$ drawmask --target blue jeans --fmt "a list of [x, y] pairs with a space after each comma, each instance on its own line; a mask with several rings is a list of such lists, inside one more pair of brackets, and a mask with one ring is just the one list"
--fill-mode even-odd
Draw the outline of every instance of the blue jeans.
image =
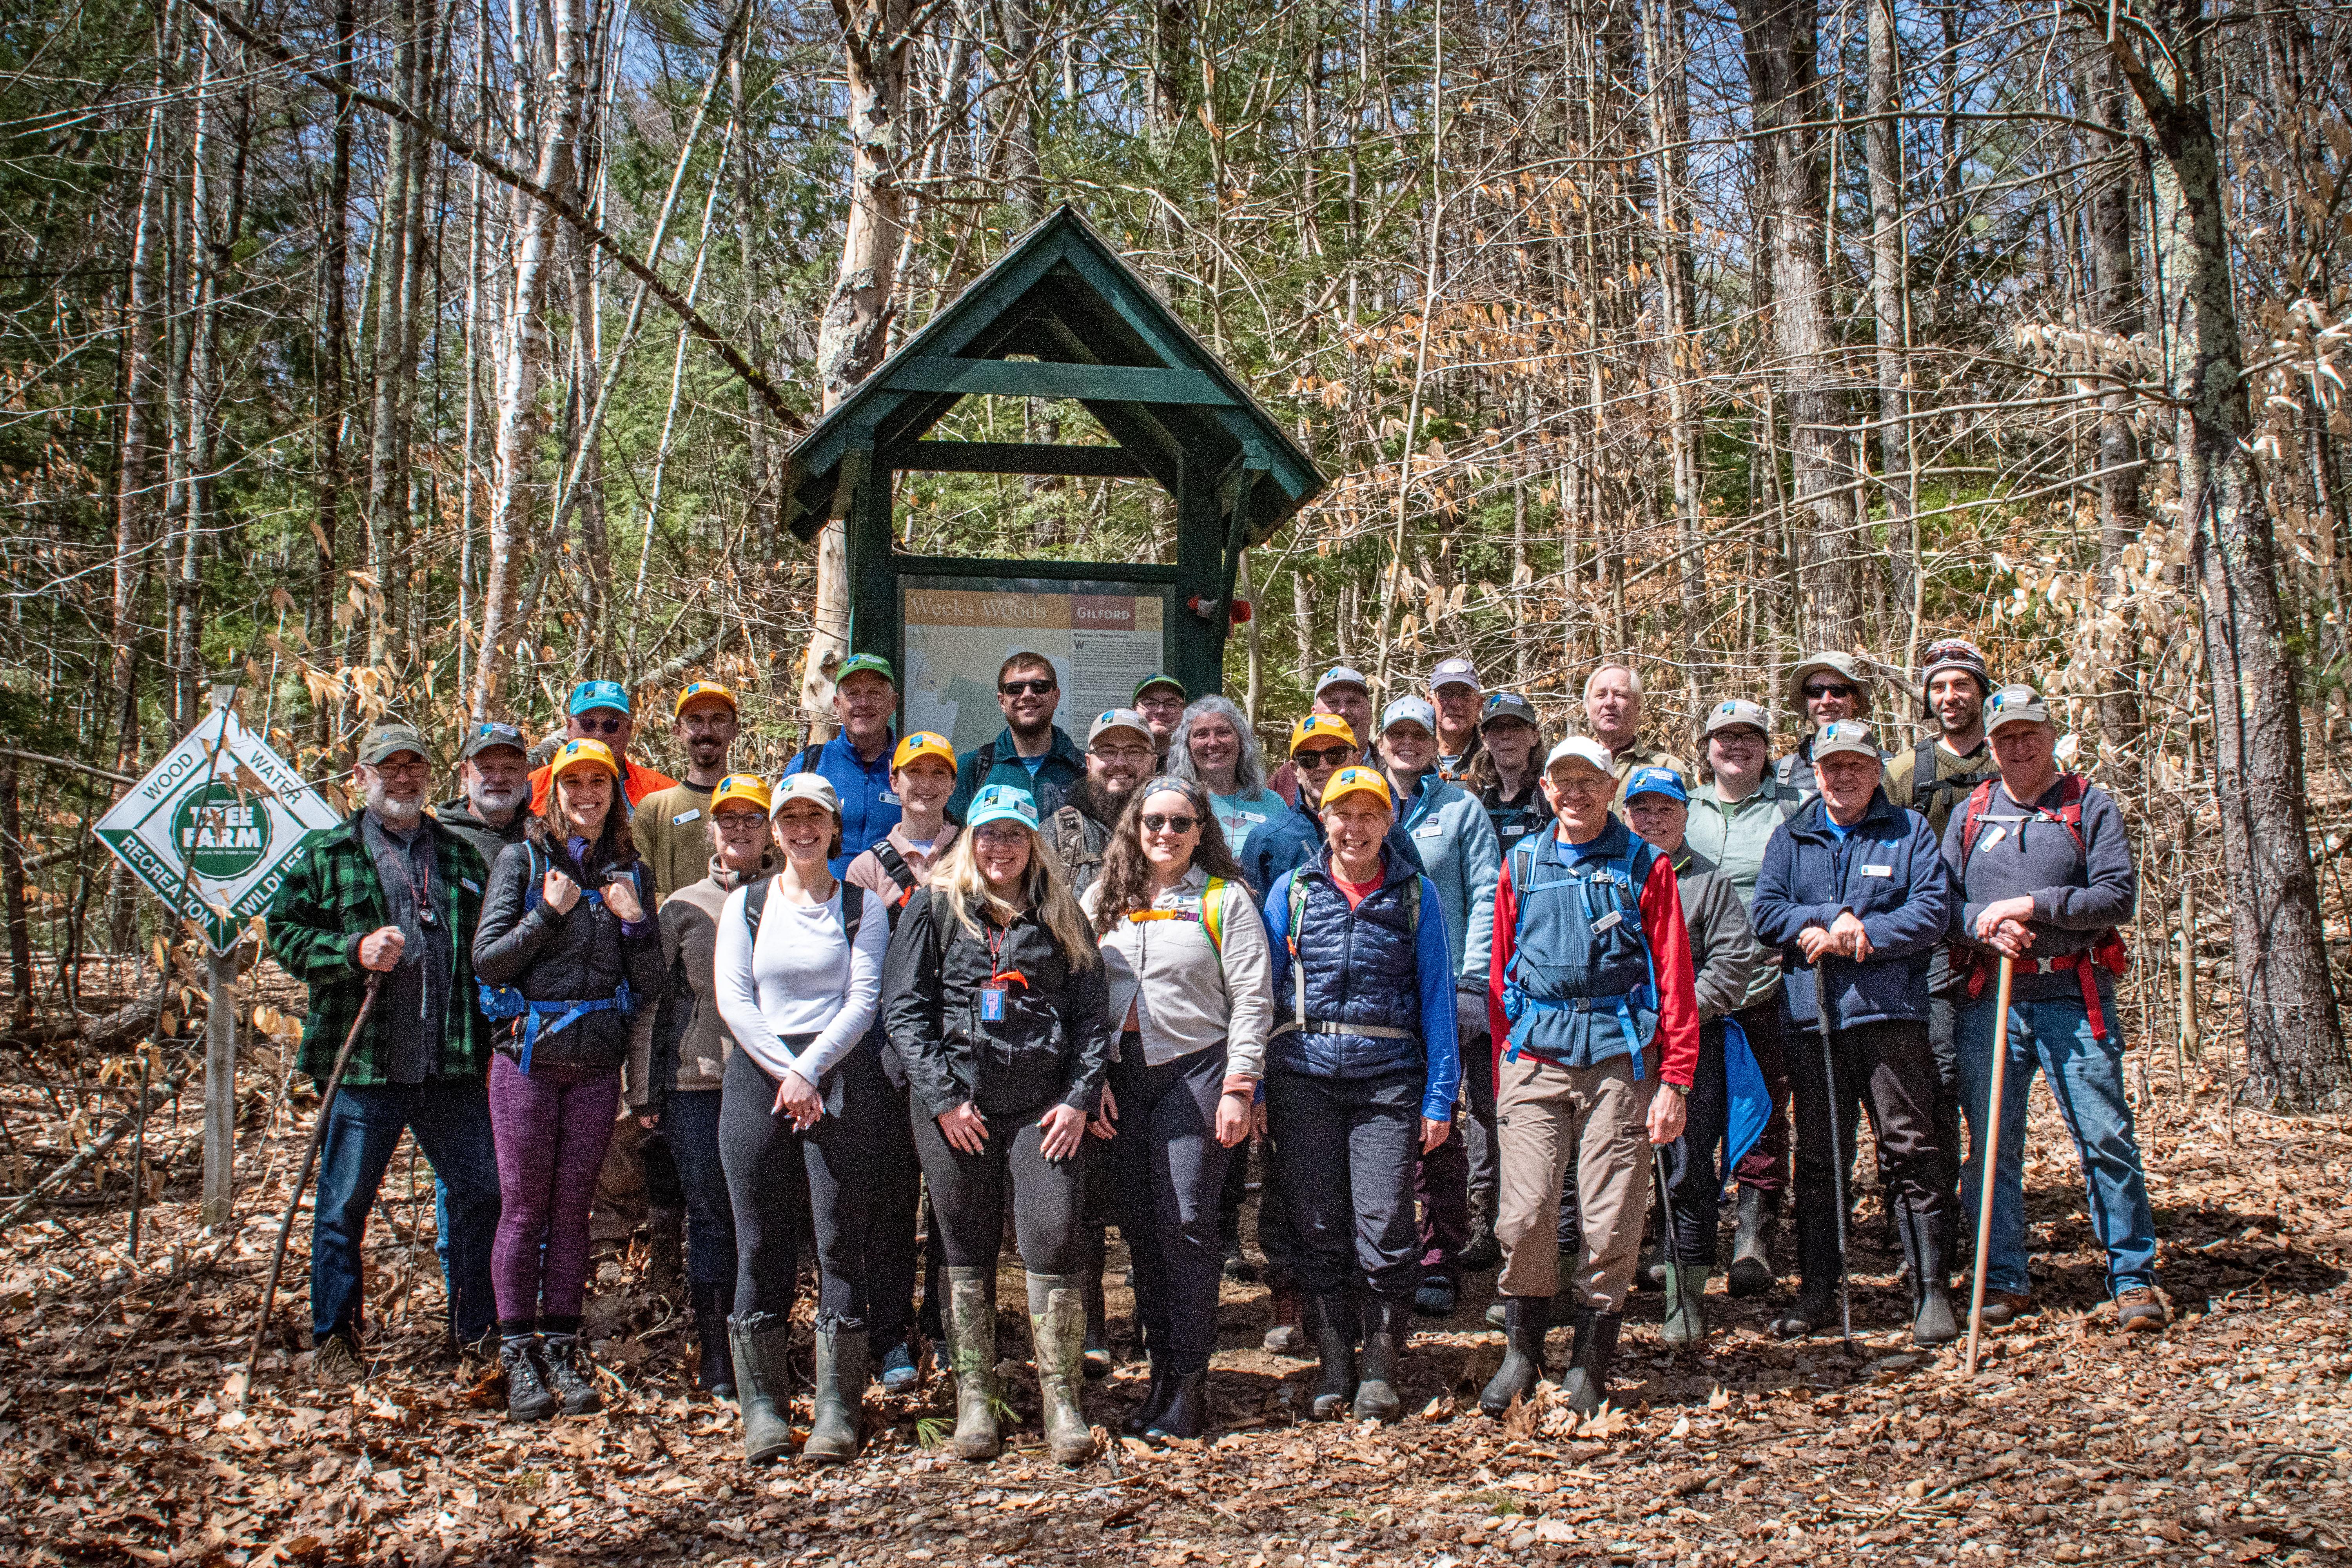
[[480, 1078], [401, 1086], [342, 1087], [331, 1110], [320, 1163], [312, 1241], [311, 1289], [314, 1338], [341, 1331], [356, 1336], [362, 1324], [362, 1247], [366, 1218], [404, 1131], [410, 1131], [447, 1190], [443, 1233], [448, 1244], [451, 1324], [461, 1341], [470, 1342], [488, 1331], [496, 1319], [489, 1256], [501, 1205], [486, 1089]]
[[[2121, 1040], [2112, 1031], [2106, 1045], [2095, 1041], [2082, 1001], [2063, 997], [2011, 1003], [1991, 1229], [1984, 1243], [1988, 1250], [1987, 1288], [2016, 1294], [2030, 1293], [2021, 1177], [2029, 1092], [2036, 1068], [2046, 1074], [2084, 1171], [2086, 1200], [2094, 1232], [2107, 1253], [2110, 1292], [2155, 1284], [2154, 1222], [2132, 1115], [2123, 1090]], [[1961, 1174], [1968, 1212], [1979, 1213], [1985, 1118], [1990, 1093], [1997, 1003], [1990, 996], [1959, 1010], [1956, 1039], [1961, 1100], [1968, 1123], [1969, 1153]]]

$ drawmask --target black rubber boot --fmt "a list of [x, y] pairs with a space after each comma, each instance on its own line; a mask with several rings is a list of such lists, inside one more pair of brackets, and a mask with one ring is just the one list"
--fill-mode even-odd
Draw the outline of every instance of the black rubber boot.
[[1801, 1289], [1798, 1300], [1788, 1310], [1773, 1319], [1769, 1326], [1774, 1333], [1784, 1339], [1804, 1337], [1840, 1324], [1838, 1289], [1842, 1265], [1832, 1214], [1811, 1219], [1801, 1212], [1798, 1223]]
[[1149, 1388], [1145, 1399], [1121, 1422], [1121, 1430], [1126, 1436], [1143, 1437], [1160, 1418], [1172, 1392], [1173, 1373], [1171, 1358], [1163, 1352], [1150, 1350], [1148, 1353], [1150, 1369]]
[[1607, 1399], [1608, 1377], [1622, 1321], [1622, 1312], [1601, 1312], [1588, 1306], [1580, 1306], [1576, 1310], [1574, 1341], [1560, 1385], [1571, 1409], [1583, 1418], [1591, 1416]]
[[1914, 1215], [1906, 1207], [1901, 1217], [1906, 1253], [1912, 1272], [1913, 1331], [1915, 1343], [1924, 1346], [1939, 1346], [1956, 1341], [1961, 1333], [1950, 1299], [1942, 1247], [1947, 1226], [1942, 1217]]
[[744, 1457], [749, 1462], [761, 1463], [782, 1457], [789, 1450], [789, 1320], [782, 1314], [755, 1311], [729, 1318], [728, 1328], [743, 1427]]
[[726, 1327], [732, 1287], [723, 1284], [696, 1287], [694, 1313], [698, 1349], [698, 1380], [703, 1390], [714, 1398], [732, 1404], [738, 1396]]
[[1322, 1382], [1312, 1400], [1312, 1413], [1317, 1419], [1338, 1419], [1346, 1414], [1356, 1394], [1357, 1384], [1354, 1348], [1355, 1312], [1353, 1300], [1345, 1291], [1308, 1300], [1307, 1313], [1322, 1372]]
[[1392, 1422], [1402, 1414], [1402, 1399], [1398, 1390], [1402, 1352], [1408, 1334], [1412, 1303], [1377, 1300], [1369, 1306], [1363, 1347], [1360, 1379], [1353, 1403], [1352, 1413], [1356, 1419]]
[[586, 1355], [575, 1332], [544, 1335], [541, 1342], [541, 1355], [547, 1388], [556, 1396], [566, 1415], [580, 1415], [601, 1411], [604, 1403], [594, 1385]]
[[508, 1383], [509, 1415], [511, 1419], [528, 1421], [551, 1419], [560, 1406], [558, 1397], [548, 1388], [537, 1361], [534, 1338], [507, 1338], [500, 1342], [499, 1357]]
[[1160, 1442], [1171, 1439], [1198, 1439], [1207, 1425], [1208, 1403], [1205, 1389], [1206, 1372], [1171, 1373], [1165, 1404], [1144, 1435], [1148, 1441]]
[[1551, 1302], [1549, 1298], [1505, 1297], [1502, 1301], [1507, 1348], [1503, 1363], [1480, 1394], [1480, 1408], [1490, 1418], [1502, 1419], [1514, 1401], [1529, 1396], [1542, 1375], [1546, 1336], [1549, 1331]]
[[1770, 1232], [1776, 1227], [1779, 1209], [1777, 1195], [1771, 1197], [1755, 1189], [1744, 1186], [1739, 1189], [1737, 1210], [1738, 1223], [1733, 1257], [1727, 1284], [1731, 1296], [1746, 1298], [1768, 1293], [1778, 1281], [1770, 1258]]
[[803, 1448], [803, 1458], [814, 1462], [843, 1463], [856, 1457], [862, 1434], [863, 1397], [868, 1376], [869, 1341], [866, 1330], [819, 1327], [815, 1331], [814, 1407], [812, 1426]]

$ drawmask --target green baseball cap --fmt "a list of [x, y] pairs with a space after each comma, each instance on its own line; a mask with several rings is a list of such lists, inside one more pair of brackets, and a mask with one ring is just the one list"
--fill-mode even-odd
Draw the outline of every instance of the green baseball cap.
[[877, 674], [896, 688], [895, 671], [887, 659], [878, 655], [868, 653], [857, 653], [842, 661], [834, 677], [834, 683], [836, 687], [856, 672], [868, 672]]
[[1131, 694], [1130, 702], [1139, 701], [1145, 691], [1154, 687], [1163, 685], [1172, 689], [1180, 700], [1189, 700], [1188, 694], [1182, 684], [1171, 675], [1161, 672], [1150, 675], [1138, 684]]

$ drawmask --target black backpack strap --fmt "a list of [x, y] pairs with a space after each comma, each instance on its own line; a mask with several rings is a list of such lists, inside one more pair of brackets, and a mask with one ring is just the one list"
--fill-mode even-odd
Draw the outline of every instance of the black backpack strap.
[[755, 944], [772, 879], [762, 878], [749, 886], [744, 909], [744, 920], [747, 931]]
[[842, 880], [837, 884], [840, 889], [840, 921], [845, 946], [854, 949], [863, 915], [866, 889]]
[[1913, 752], [1912, 798], [1909, 804], [1912, 810], [1925, 816], [1940, 783], [1937, 777], [1936, 743], [1932, 739], [1916, 743]]
[[902, 901], [912, 895], [919, 882], [910, 865], [886, 837], [872, 847], [877, 861], [893, 882], [901, 890]]

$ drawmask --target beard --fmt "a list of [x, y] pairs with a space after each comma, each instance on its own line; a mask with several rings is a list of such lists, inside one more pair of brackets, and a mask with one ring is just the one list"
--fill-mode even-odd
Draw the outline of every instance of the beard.
[[522, 800], [522, 792], [519, 787], [501, 786], [494, 787], [485, 784], [477, 787], [471, 797], [471, 804], [478, 814], [501, 815], [511, 813]]
[[388, 826], [403, 830], [415, 826], [421, 818], [423, 804], [421, 795], [409, 797], [394, 797], [389, 795], [387, 783], [379, 776], [370, 783], [365, 793], [366, 807]]

